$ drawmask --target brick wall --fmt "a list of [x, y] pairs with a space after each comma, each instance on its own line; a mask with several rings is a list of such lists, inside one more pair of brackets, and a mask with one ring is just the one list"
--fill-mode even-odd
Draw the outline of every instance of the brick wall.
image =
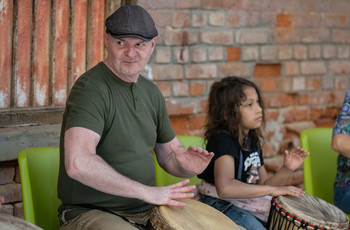
[[[216, 79], [229, 75], [245, 77], [257, 83], [263, 91], [267, 105], [267, 127], [266, 132], [267, 142], [264, 148], [265, 163], [270, 175], [281, 167], [283, 150], [293, 145], [299, 145], [299, 134], [302, 129], [318, 126], [332, 126], [345, 94], [346, 89], [350, 87], [350, 2], [346, 0], [297, 0], [293, 1], [281, 0], [239, 0], [235, 1], [217, 0], [140, 0], [136, 3], [147, 8], [154, 18], [160, 33], [155, 51], [144, 75], [153, 80], [161, 90], [166, 99], [167, 106], [175, 132], [182, 135], [202, 135], [208, 94], [210, 86]], [[78, 0], [34, 1], [15, 1], [3, 0], [0, 9], [0, 47], [1, 51], [0, 70], [0, 146], [6, 146], [6, 150], [0, 148], [0, 194], [5, 194], [6, 202], [3, 210], [21, 217], [20, 180], [15, 158], [17, 151], [6, 145], [6, 138], [2, 138], [1, 133], [10, 134], [15, 131], [59, 124], [65, 100], [74, 81], [81, 73], [103, 59], [104, 53], [102, 35], [104, 20], [117, 5], [116, 1], [109, 0], [89, 1]], [[302, 186], [302, 170], [300, 168], [287, 183]], [[43, 142], [30, 143], [37, 146]]]

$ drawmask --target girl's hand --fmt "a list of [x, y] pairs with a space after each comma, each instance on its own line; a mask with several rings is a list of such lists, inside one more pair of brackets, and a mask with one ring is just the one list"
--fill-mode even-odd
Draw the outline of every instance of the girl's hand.
[[297, 196], [301, 196], [305, 194], [305, 190], [304, 192], [303, 189], [293, 186], [277, 186], [279, 187], [274, 187], [272, 190], [271, 196], [277, 196], [288, 195]]
[[303, 162], [305, 158], [309, 155], [309, 152], [300, 147], [295, 147], [290, 151], [286, 150], [285, 153], [284, 160], [284, 164], [286, 168], [292, 171], [296, 170]]

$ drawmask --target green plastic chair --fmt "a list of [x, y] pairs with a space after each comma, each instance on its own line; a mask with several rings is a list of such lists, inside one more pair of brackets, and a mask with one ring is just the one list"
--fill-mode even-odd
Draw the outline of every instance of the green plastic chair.
[[[338, 153], [333, 150], [331, 146], [332, 142], [332, 128], [312, 128], [304, 130], [300, 134], [301, 142], [301, 146], [311, 154], [304, 160], [303, 165], [304, 187], [306, 194], [314, 196], [323, 199], [329, 203], [334, 204], [333, 197], [333, 184], [335, 179], [337, 168], [337, 159]], [[347, 213], [347, 214], [350, 219], [350, 214]]]
[[[186, 178], [180, 178], [169, 174], [160, 167], [156, 159], [156, 156], [154, 155], [155, 160], [156, 176], [156, 186], [165, 186], [179, 182], [185, 179]], [[185, 148], [187, 148], [191, 145], [197, 146], [200, 147], [205, 148], [205, 142], [203, 138], [196, 136], [183, 136], [179, 135], [177, 137], [182, 144], [183, 144]], [[200, 182], [201, 180], [196, 175], [195, 177], [189, 178], [190, 182], [189, 185], [194, 185]]]
[[59, 166], [59, 147], [40, 147], [38, 148], [31, 148], [21, 151], [18, 156], [18, 160], [21, 179], [22, 194], [23, 198], [24, 220], [36, 225], [45, 230], [54, 230], [59, 229], [58, 208], [61, 202], [57, 195], [57, 185]]

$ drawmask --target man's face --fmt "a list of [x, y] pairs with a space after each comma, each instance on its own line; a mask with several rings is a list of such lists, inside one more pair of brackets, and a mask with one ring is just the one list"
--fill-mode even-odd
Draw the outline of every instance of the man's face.
[[108, 52], [108, 56], [106, 60], [106, 63], [111, 70], [119, 77], [125, 81], [130, 82], [136, 82], [139, 75], [144, 68], [153, 52], [155, 45], [156, 37], [149, 41], [144, 41], [138, 38], [131, 37], [117, 38], [112, 37], [110, 34], [105, 34], [105, 40], [106, 48]]

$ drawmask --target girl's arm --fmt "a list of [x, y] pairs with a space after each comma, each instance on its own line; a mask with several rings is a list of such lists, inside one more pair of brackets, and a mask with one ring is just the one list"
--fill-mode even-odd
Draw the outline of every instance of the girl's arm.
[[275, 174], [272, 177], [268, 178], [264, 176], [266, 173], [266, 171], [262, 166], [259, 171], [259, 175], [261, 174], [262, 176], [260, 182], [259, 180], [259, 184], [271, 185], [280, 186], [285, 184], [287, 180], [292, 174], [296, 169], [300, 167], [304, 160], [309, 154], [307, 151], [302, 148], [298, 147], [294, 147], [291, 151], [286, 150], [284, 156], [284, 164], [282, 168]]
[[[286, 195], [302, 195], [303, 193], [302, 189], [292, 186], [277, 186], [254, 184], [248, 184], [235, 179], [235, 161], [233, 157], [229, 155], [225, 155], [220, 157], [215, 161], [214, 170], [214, 176], [215, 184], [219, 197], [224, 199], [233, 198], [248, 198], [259, 197], [269, 195], [273, 196]], [[259, 177], [260, 175], [260, 169], [259, 171]]]

